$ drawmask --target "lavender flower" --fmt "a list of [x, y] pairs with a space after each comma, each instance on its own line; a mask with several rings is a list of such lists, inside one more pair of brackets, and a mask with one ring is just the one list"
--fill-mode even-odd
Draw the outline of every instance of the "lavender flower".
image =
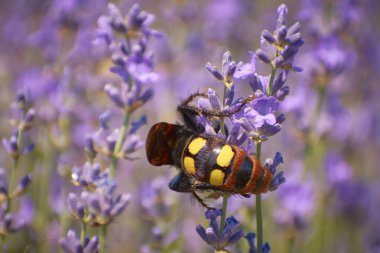
[[101, 192], [95, 192], [89, 194], [89, 208], [91, 213], [94, 217], [95, 224], [108, 224], [117, 216], [124, 210], [129, 203], [131, 198], [131, 194], [125, 194], [113, 196], [112, 192], [107, 193]]
[[272, 175], [274, 175], [274, 177], [269, 188], [270, 191], [272, 191], [276, 190], [279, 186], [285, 182], [285, 178], [282, 171], [276, 174], [277, 167], [282, 163], [283, 163], [283, 158], [280, 152], [276, 152], [276, 153], [273, 159], [269, 158], [265, 161], [265, 167], [268, 168]]
[[265, 141], [269, 137], [277, 133], [282, 129], [281, 124], [285, 119], [283, 114], [277, 114], [279, 109], [279, 101], [275, 97], [269, 96], [271, 97], [266, 96], [260, 92], [257, 92], [253, 101], [245, 106], [243, 110], [234, 115], [233, 116], [233, 123], [240, 125], [249, 135], [253, 140], [258, 141]]
[[[248, 232], [244, 237], [247, 241], [249, 245], [249, 253], [256, 253], [258, 252], [256, 247], [255, 244], [255, 240], [256, 236], [255, 233], [251, 232]], [[260, 252], [265, 253], [269, 253], [270, 251], [270, 247], [268, 243], [266, 243], [260, 246]]]
[[17, 97], [12, 106], [12, 110], [15, 115], [11, 122], [18, 128], [14, 132], [9, 139], [5, 138], [3, 140], [3, 144], [6, 149], [8, 153], [14, 160], [18, 160], [21, 155], [30, 153], [34, 149], [35, 145], [29, 138], [28, 133], [31, 130], [35, 116], [35, 111], [32, 107], [30, 109], [29, 92], [26, 88], [25, 90], [20, 91]]
[[206, 218], [210, 220], [210, 227], [206, 228], [200, 225], [197, 225], [196, 230], [199, 235], [206, 243], [212, 247], [217, 251], [225, 250], [225, 247], [228, 247], [238, 242], [244, 235], [243, 231], [240, 227], [239, 221], [232, 216], [226, 219], [225, 225], [223, 229], [219, 228], [216, 220], [218, 216], [221, 216], [223, 210], [218, 209], [216, 210], [207, 210], [205, 214]]
[[282, 186], [277, 192], [278, 196], [278, 203], [280, 206], [274, 213], [274, 217], [277, 223], [283, 227], [291, 229], [304, 229], [308, 223], [313, 214], [315, 210], [315, 202], [316, 194], [314, 188], [313, 182], [311, 180], [303, 181], [300, 180], [300, 176], [302, 171], [301, 164], [297, 163], [293, 165], [293, 170], [288, 173], [287, 179], [287, 183]]
[[82, 245], [79, 239], [76, 238], [76, 234], [73, 230], [69, 230], [66, 238], [60, 240], [60, 243], [62, 248], [65, 253], [94, 253], [98, 252], [98, 248], [99, 238], [95, 236], [91, 238], [92, 239], [86, 238], [84, 244]]
[[167, 186], [168, 178], [167, 176], [158, 177], [151, 181], [143, 183], [139, 189], [139, 193], [138, 198], [142, 216], [147, 220], [154, 223], [158, 223], [162, 220], [170, 220], [173, 214], [172, 210], [176, 202], [175, 201], [173, 192], [169, 190]]
[[333, 204], [335, 213], [347, 215], [351, 219], [362, 219], [362, 217], [366, 215], [366, 208], [369, 204], [370, 192], [367, 186], [354, 178], [351, 166], [336, 152], [331, 152], [326, 156], [325, 167], [328, 185], [330, 190], [328, 194], [335, 194], [335, 200]]
[[14, 233], [24, 229], [32, 223], [34, 216], [35, 212], [33, 203], [30, 199], [26, 198], [21, 200], [21, 204], [18, 213], [8, 211], [7, 205], [2, 205], [0, 208], [0, 233], [2, 236], [6, 236], [10, 234], [10, 233]]
[[109, 176], [109, 170], [102, 171], [100, 166], [101, 165], [96, 163], [91, 165], [88, 161], [83, 167], [74, 167], [72, 170], [71, 179], [72, 177], [72, 183], [75, 185], [80, 186], [90, 191], [95, 191], [97, 187], [98, 182], [107, 179]]
[[223, 81], [224, 85], [230, 90], [233, 83], [233, 79], [237, 66], [236, 62], [232, 60], [232, 58], [231, 53], [228, 51], [224, 53], [222, 63], [222, 71], [219, 71], [215, 66], [210, 63], [206, 63], [206, 67], [214, 77], [218, 80]]
[[80, 196], [79, 197], [74, 193], [69, 193], [67, 197], [67, 206], [70, 213], [74, 218], [81, 220], [86, 223], [90, 221], [92, 217], [88, 211], [89, 207], [88, 200], [88, 192], [82, 192]]
[[14, 198], [18, 197], [25, 193], [28, 187], [32, 180], [32, 175], [29, 173], [20, 180], [16, 186], [16, 187], [12, 193], [11, 197]]

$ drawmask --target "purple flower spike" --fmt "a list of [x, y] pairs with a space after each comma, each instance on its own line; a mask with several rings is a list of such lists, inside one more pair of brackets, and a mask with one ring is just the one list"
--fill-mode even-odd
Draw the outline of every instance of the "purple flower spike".
[[315, 211], [315, 188], [313, 182], [309, 180], [305, 181], [306, 180], [300, 181], [300, 173], [302, 168], [300, 163], [298, 163], [293, 165], [293, 170], [287, 173], [287, 182], [280, 187], [277, 192], [278, 196], [278, 200], [279, 206], [278, 210], [274, 213], [274, 217], [277, 223], [283, 227], [300, 230], [304, 229], [308, 223]]
[[99, 238], [96, 236], [92, 237], [90, 241], [87, 237], [85, 240], [85, 245], [81, 245], [81, 243], [79, 239], [78, 240], [75, 233], [73, 230], [69, 230], [67, 234], [67, 237], [60, 240], [60, 243], [61, 247], [65, 253], [94, 253], [98, 252], [98, 248]]
[[[213, 76], [218, 80], [223, 81], [224, 85], [230, 90], [233, 84], [233, 78], [235, 78], [235, 74], [239, 66], [239, 68], [240, 68], [237, 75], [240, 78], [245, 75], [242, 71], [241, 66], [242, 68], [242, 64], [238, 65], [235, 61], [232, 61], [232, 57], [230, 52], [228, 51], [223, 54], [222, 63], [222, 71], [219, 71], [216, 66], [212, 65], [213, 64], [207, 62], [206, 67]], [[245, 69], [244, 72], [246, 71]]]
[[15, 190], [13, 191], [12, 195], [13, 199], [14, 197], [18, 197], [22, 195], [22, 194], [26, 192], [27, 188], [31, 182], [32, 178], [32, 175], [30, 174], [28, 174], [21, 179], [17, 185]]
[[106, 178], [108, 178], [108, 172], [107, 170], [103, 171], [101, 169], [100, 164], [96, 163], [95, 164], [91, 164], [88, 162], [81, 167], [73, 167], [72, 170], [71, 179], [72, 177], [72, 182], [74, 185], [83, 187], [87, 189], [88, 190], [92, 191], [96, 190], [96, 186], [97, 182]]
[[222, 213], [221, 208], [216, 210], [207, 210], [205, 214], [206, 218], [210, 220], [210, 227], [205, 228], [200, 225], [196, 225], [196, 230], [199, 235], [205, 242], [216, 250], [225, 250], [225, 248], [234, 244], [238, 242], [244, 235], [239, 222], [232, 216], [227, 218], [226, 221], [225, 226], [221, 232], [220, 232], [218, 224], [216, 220]]
[[19, 211], [15, 214], [16, 213], [9, 213], [6, 209], [6, 205], [3, 205], [0, 209], [0, 230], [2, 235], [6, 235], [10, 233], [14, 233], [21, 230], [26, 228], [26, 227], [32, 223], [34, 216], [34, 212], [35, 212], [34, 208], [33, 203], [30, 199], [26, 198], [22, 199]]
[[98, 192], [90, 193], [89, 198], [89, 211], [93, 217], [95, 224], [108, 224], [117, 216], [124, 210], [129, 203], [131, 198], [131, 194], [125, 194], [116, 196], [116, 197], [112, 196], [112, 191], [110, 192]]
[[84, 215], [89, 212], [87, 212], [88, 208], [88, 193], [83, 191], [79, 197], [74, 193], [69, 193], [67, 199], [67, 203], [68, 209], [70, 213], [74, 218], [88, 222], [89, 218], [91, 218]]

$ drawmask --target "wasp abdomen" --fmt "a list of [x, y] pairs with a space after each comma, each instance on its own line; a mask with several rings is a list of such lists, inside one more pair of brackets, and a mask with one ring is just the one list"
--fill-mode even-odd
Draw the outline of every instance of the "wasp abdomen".
[[202, 182], [208, 183], [212, 186], [223, 191], [227, 191], [240, 194], [253, 193], [263, 193], [268, 191], [269, 185], [272, 179], [272, 175], [267, 168], [263, 167], [254, 156], [247, 156], [244, 150], [236, 146], [227, 144], [218, 138], [198, 135], [192, 137], [184, 148], [182, 161], [184, 172]]

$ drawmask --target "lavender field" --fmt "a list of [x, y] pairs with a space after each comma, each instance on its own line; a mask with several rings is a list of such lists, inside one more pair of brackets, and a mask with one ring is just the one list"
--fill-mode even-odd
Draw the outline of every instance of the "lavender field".
[[[15, 0], [0, 2], [0, 133], [2, 143], [0, 157], [0, 252], [140, 253], [185, 253], [189, 252], [272, 253], [380, 253], [380, 28], [380, 2], [376, 0], [294, 0], [282, 1], [222, 0], [144, 0], [136, 2], [128, 0]], [[205, 152], [206, 148], [219, 151], [215, 155]]]

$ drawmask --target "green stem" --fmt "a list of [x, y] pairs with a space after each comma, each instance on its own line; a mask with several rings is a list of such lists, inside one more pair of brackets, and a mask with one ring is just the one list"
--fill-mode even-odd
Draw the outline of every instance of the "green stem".
[[87, 222], [86, 224], [83, 220], [81, 223], [81, 245], [84, 246], [86, 237], [87, 237]]
[[107, 231], [107, 224], [102, 224], [101, 226], [100, 224], [99, 245], [99, 253], [104, 253], [107, 251], [105, 251]]
[[222, 212], [220, 224], [219, 234], [219, 238], [224, 228], [225, 224], [226, 217], [227, 213], [227, 206], [229, 195], [230, 194], [223, 194]]
[[14, 190], [15, 186], [16, 176], [18, 165], [18, 158], [17, 158], [14, 160], [13, 167], [11, 174], [9, 186], [8, 193], [8, 201], [7, 212], [11, 212], [12, 208], [12, 194]]
[[[260, 253], [261, 252], [260, 248], [263, 244], [263, 224], [262, 213], [261, 200], [261, 196], [262, 195], [258, 194], [256, 196], [256, 217], [257, 237], [257, 245], [258, 253]], [[260, 140], [257, 144], [256, 149], [256, 156], [258, 161], [260, 161], [261, 151], [261, 144]]]
[[119, 153], [120, 152], [125, 139], [126, 134], [130, 119], [130, 112], [125, 112], [125, 113], [122, 126], [120, 130], [120, 133], [112, 156], [111, 163], [111, 168], [110, 177], [113, 178], [115, 177], [116, 172], [118, 163]]
[[5, 243], [6, 241], [6, 237], [5, 235], [1, 235], [0, 238], [0, 253], [6, 252], [4, 250]]
[[274, 65], [272, 65], [272, 69], [270, 79], [268, 85], [267, 91], [269, 96], [273, 95], [272, 94], [272, 85], [273, 87], [274, 78], [276, 73], [276, 69]]
[[292, 233], [288, 236], [286, 248], [286, 252], [289, 253], [293, 253], [294, 246], [295, 242], [295, 237], [292, 231], [289, 232]]
[[[227, 89], [227, 87], [224, 83], [223, 99], [222, 100], [222, 108], [226, 107], [225, 106], [225, 100]], [[222, 132], [225, 137], [226, 135], [225, 130], [225, 126], [224, 119], [221, 119], [220, 125], [221, 129], [221, 133]]]

